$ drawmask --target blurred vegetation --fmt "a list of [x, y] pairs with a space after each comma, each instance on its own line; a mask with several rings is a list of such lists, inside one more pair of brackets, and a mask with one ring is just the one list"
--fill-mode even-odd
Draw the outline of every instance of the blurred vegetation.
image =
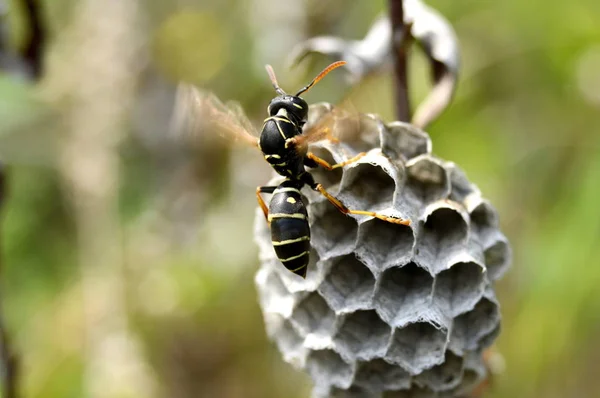
[[[6, 72], [0, 74], [0, 155], [11, 162], [2, 226], [3, 247], [2, 304], [7, 329], [21, 357], [23, 397], [307, 397], [310, 390], [309, 380], [284, 363], [266, 339], [252, 279], [257, 263], [252, 231], [255, 208], [254, 187], [267, 179], [271, 171], [254, 151], [185, 147], [166, 137], [175, 83], [181, 79], [209, 88], [222, 98], [240, 101], [254, 121], [260, 120], [273, 93], [262, 65], [272, 63], [284, 88], [300, 87], [324, 60], [289, 71], [284, 61], [292, 44], [318, 33], [360, 38], [386, 3], [382, 0], [372, 2], [247, 0], [127, 1], [129, 18], [111, 18], [121, 0], [40, 0], [48, 33], [44, 76], [35, 86]], [[513, 244], [514, 266], [498, 287], [504, 319], [498, 347], [506, 358], [506, 371], [496, 382], [490, 397], [599, 397], [600, 327], [600, 205], [600, 1], [591, 0], [566, 3], [518, 0], [449, 2], [434, 0], [430, 3], [451, 21], [461, 42], [463, 65], [457, 95], [451, 108], [429, 129], [437, 156], [457, 162], [499, 210], [503, 229]], [[391, 76], [380, 76], [353, 90], [352, 101], [360, 111], [378, 113], [392, 121]], [[11, 49], [17, 53], [29, 37], [21, 0], [11, 0], [5, 22]], [[348, 91], [342, 78], [332, 75], [307, 95], [308, 102], [337, 101]], [[412, 91], [416, 102], [428, 91], [426, 60], [415, 51], [410, 67]], [[105, 317], [115, 317], [114, 336], [127, 332], [125, 349], [112, 351], [95, 328]], [[49, 162], [47, 137], [58, 136], [61, 146], [82, 148], [93, 162], [57, 151], [55, 162]], [[112, 302], [95, 324], [86, 305], [111, 298]], [[107, 370], [137, 377], [125, 380], [136, 388], [120, 390], [111, 384], [124, 381]], [[94, 246], [94, 215], [103, 221], [111, 216]], [[132, 86], [121, 96], [108, 95], [125, 82]], [[96, 131], [88, 144], [84, 125]], [[93, 259], [100, 270], [89, 269], [85, 259]], [[120, 251], [102, 256], [116, 244]], [[96, 384], [96, 371], [105, 373]]]

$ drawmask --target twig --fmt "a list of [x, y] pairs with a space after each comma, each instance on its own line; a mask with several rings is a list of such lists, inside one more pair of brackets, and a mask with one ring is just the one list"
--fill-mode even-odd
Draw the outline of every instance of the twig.
[[410, 25], [404, 24], [404, 17], [403, 0], [389, 0], [389, 11], [392, 27], [392, 52], [394, 60], [394, 69], [396, 109], [397, 120], [409, 122], [411, 118], [410, 105], [408, 91], [407, 66], [407, 57], [410, 40]]
[[38, 1], [34, 0], [24, 0], [24, 4], [29, 26], [29, 40], [22, 54], [22, 57], [31, 70], [33, 78], [36, 79], [40, 77], [42, 72], [43, 55], [43, 51], [46, 39], [45, 28], [43, 24], [42, 17], [41, 8]]
[[[17, 398], [18, 363], [18, 359], [11, 346], [4, 322], [3, 313], [3, 308], [0, 308], [0, 357], [1, 367], [2, 397], [7, 398]], [[0, 164], [0, 210], [3, 210], [3, 206], [6, 198], [6, 175], [4, 166]], [[4, 269], [0, 258], [0, 272]], [[3, 307], [4, 302], [0, 300], [0, 307]], [[0, 276], [1, 281], [1, 273]]]
[[[34, 80], [36, 80], [42, 75], [43, 51], [45, 43], [46, 33], [42, 21], [41, 8], [36, 0], [23, 0], [29, 27], [29, 39], [21, 55], [22, 63], [27, 67], [30, 77]], [[0, 369], [0, 376], [2, 384], [2, 398], [16, 398], [20, 395], [18, 393], [19, 367], [19, 359], [16, 352], [13, 350], [4, 320], [3, 301], [0, 295], [0, 362], [2, 369]], [[5, 165], [0, 162], [0, 211], [2, 210], [6, 200], [7, 194], [6, 184], [7, 176]], [[0, 281], [2, 280], [3, 262], [0, 256]], [[0, 43], [0, 51], [5, 51], [4, 43]]]

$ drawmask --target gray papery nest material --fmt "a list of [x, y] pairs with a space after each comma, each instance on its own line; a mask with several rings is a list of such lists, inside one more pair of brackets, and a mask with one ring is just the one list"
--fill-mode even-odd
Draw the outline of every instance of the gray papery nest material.
[[[314, 177], [351, 208], [366, 209], [410, 219], [411, 226], [397, 225], [363, 216], [346, 216], [315, 192], [305, 187], [311, 230], [312, 253], [307, 278], [303, 279], [286, 270], [275, 255], [264, 215], [257, 209], [255, 228], [261, 264], [256, 281], [268, 334], [275, 342], [286, 361], [307, 372], [314, 380], [314, 397], [346, 396], [359, 397], [455, 397], [467, 394], [487, 376], [481, 352], [494, 341], [500, 330], [500, 310], [492, 285], [508, 269], [511, 253], [507, 238], [499, 231], [496, 211], [455, 164], [432, 156], [429, 135], [413, 126], [399, 122], [385, 124], [375, 115], [360, 115], [360, 134], [337, 143], [324, 141], [310, 147], [316, 154], [333, 163], [343, 161], [363, 151], [368, 153], [357, 162], [334, 171], [315, 169]], [[311, 106], [309, 125], [333, 108], [328, 103]], [[339, 124], [336, 129], [349, 128]]]

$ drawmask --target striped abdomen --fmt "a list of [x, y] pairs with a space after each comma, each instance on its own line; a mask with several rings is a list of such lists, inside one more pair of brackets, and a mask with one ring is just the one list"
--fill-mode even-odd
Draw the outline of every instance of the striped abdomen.
[[292, 272], [301, 276], [305, 277], [309, 260], [310, 244], [310, 232], [306, 209], [302, 200], [299, 188], [301, 187], [300, 183], [286, 180], [275, 190], [269, 207], [269, 219], [271, 223], [271, 229], [272, 243], [275, 251], [279, 259], [286, 268]]

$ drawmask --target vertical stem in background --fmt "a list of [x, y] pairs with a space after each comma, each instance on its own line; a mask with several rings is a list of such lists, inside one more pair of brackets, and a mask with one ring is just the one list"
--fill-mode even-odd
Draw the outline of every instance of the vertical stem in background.
[[[46, 38], [41, 9], [36, 0], [24, 0], [23, 4], [25, 11], [27, 26], [29, 33], [28, 41], [21, 55], [23, 63], [28, 69], [27, 74], [32, 80], [37, 81], [40, 77], [42, 73], [43, 63], [43, 54]], [[4, 301], [2, 296], [0, 296], [0, 365], [2, 368], [0, 372], [2, 387], [2, 398], [18, 398], [19, 364], [18, 356], [12, 347], [10, 339], [6, 328], [4, 316]], [[3, 211], [7, 195], [7, 175], [5, 166], [0, 163], [0, 212]], [[0, 250], [0, 281], [4, 282], [1, 277], [4, 269], [4, 264]], [[0, 51], [4, 51], [5, 43], [2, 42], [4, 38], [0, 37]]]
[[59, 167], [66, 191], [73, 207], [78, 241], [77, 249], [81, 280], [85, 348], [84, 359], [83, 396], [90, 398], [137, 397], [154, 397], [153, 382], [138, 339], [130, 326], [127, 308], [127, 274], [123, 241], [123, 231], [119, 212], [120, 162], [118, 146], [128, 126], [130, 112], [135, 100], [135, 86], [143, 59], [140, 53], [143, 37], [142, 14], [137, 0], [81, 0], [75, 7], [70, 24], [62, 29], [54, 49], [54, 56], [49, 63], [44, 84], [45, 94], [62, 113], [63, 126], [62, 151]]
[[[18, 363], [18, 359], [11, 346], [4, 322], [4, 312], [2, 307], [0, 310], [0, 344], [1, 368], [2, 397], [7, 398], [17, 398]], [[6, 175], [4, 166], [0, 164], [0, 211], [2, 211], [6, 197]], [[0, 272], [4, 265], [0, 258]], [[0, 306], [4, 306], [3, 300], [0, 300]]]
[[395, 82], [394, 86], [396, 106], [396, 117], [401, 121], [410, 122], [410, 107], [408, 90], [407, 67], [407, 61], [408, 47], [410, 32], [410, 27], [404, 24], [404, 17], [403, 0], [389, 0], [389, 12], [392, 28], [392, 42], [394, 65], [394, 78]]

